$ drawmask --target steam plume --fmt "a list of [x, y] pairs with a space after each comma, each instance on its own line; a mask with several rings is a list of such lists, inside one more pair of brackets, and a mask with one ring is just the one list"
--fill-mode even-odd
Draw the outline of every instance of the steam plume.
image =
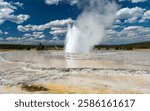
[[65, 51], [71, 53], [89, 52], [94, 46], [99, 44], [102, 40], [105, 35], [105, 30], [112, 25], [113, 22], [115, 18], [115, 14], [117, 10], [117, 6], [115, 2], [111, 0], [78, 0], [78, 7], [83, 9], [82, 13], [79, 15], [76, 21], [73, 25], [74, 26], [68, 26], [68, 29], [66, 37], [65, 46]]

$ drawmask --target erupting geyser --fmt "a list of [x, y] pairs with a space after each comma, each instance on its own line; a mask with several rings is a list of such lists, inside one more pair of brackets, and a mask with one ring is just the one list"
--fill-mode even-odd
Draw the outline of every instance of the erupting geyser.
[[115, 14], [117, 10], [117, 6], [116, 3], [111, 0], [79, 0], [77, 5], [84, 10], [82, 12], [79, 16], [73, 25], [74, 26], [68, 26], [68, 29], [66, 37], [65, 46], [65, 52], [73, 53], [88, 52], [96, 45], [98, 45], [102, 40], [105, 35], [105, 30], [112, 25], [113, 22], [115, 18]]

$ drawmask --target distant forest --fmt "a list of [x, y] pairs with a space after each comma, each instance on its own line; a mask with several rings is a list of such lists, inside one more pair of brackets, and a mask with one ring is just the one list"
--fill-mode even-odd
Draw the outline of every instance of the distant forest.
[[[13, 44], [0, 44], [0, 49], [9, 49], [24, 50], [28, 50], [32, 49], [41, 50], [63, 50], [64, 48], [64, 46], [62, 45], [45, 45], [45, 46], [40, 43], [39, 45], [29, 45]], [[150, 40], [149, 42], [145, 42], [135, 43], [130, 44], [114, 45], [101, 45], [95, 46], [95, 49], [100, 50], [126, 50], [141, 49], [150, 49]]]
[[101, 50], [99, 49], [103, 49], [110, 50], [108, 49], [122, 50], [127, 50], [140, 49], [150, 49], [150, 40], [149, 42], [145, 42], [135, 43], [128, 44], [114, 45], [101, 45], [95, 46], [95, 48]]

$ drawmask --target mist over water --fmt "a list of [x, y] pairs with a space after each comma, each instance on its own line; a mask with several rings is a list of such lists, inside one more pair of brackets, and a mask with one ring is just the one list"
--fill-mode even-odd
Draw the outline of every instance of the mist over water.
[[99, 44], [102, 40], [105, 35], [105, 30], [111, 26], [115, 18], [115, 14], [117, 10], [117, 4], [111, 0], [81, 0], [83, 1], [79, 1], [78, 6], [83, 9], [82, 13], [79, 15], [76, 21], [73, 25], [74, 26], [68, 26], [68, 29], [66, 37], [65, 46], [65, 52], [72, 53], [88, 52], [92, 50], [94, 46]]

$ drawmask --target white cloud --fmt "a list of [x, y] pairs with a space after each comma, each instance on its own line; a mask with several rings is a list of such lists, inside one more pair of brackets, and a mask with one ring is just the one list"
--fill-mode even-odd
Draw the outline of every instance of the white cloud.
[[117, 20], [113, 23], [116, 24], [121, 24], [121, 21], [119, 20]]
[[119, 2], [123, 2], [127, 0], [118, 0]]
[[4, 32], [5, 35], [10, 34], [8, 32]]
[[41, 25], [32, 25], [30, 24], [25, 26], [19, 25], [18, 25], [17, 29], [22, 32], [26, 32], [35, 31], [42, 31], [50, 28], [51, 26], [48, 22], [47, 24]]
[[144, 22], [148, 20], [150, 20], [150, 10], [149, 10], [145, 12], [142, 18], [139, 22]]
[[36, 38], [44, 38], [46, 36], [42, 33], [44, 32], [33, 32], [33, 36]]
[[[124, 28], [120, 31], [110, 30], [107, 31], [107, 35], [104, 39], [104, 43], [114, 44], [131, 43], [135, 42], [150, 41], [150, 28], [146, 27], [148, 28], [141, 26], [129, 26]], [[43, 32], [34, 32], [31, 34], [26, 34], [22, 37], [9, 37], [5, 39], [1, 38], [0, 40], [1, 40], [0, 42], [7, 43], [12, 43], [17, 44], [15, 43], [26, 44], [37, 44], [41, 42], [41, 43], [46, 44], [64, 44], [64, 40], [60, 40], [59, 37], [55, 36], [51, 39], [47, 40], [41, 36], [44, 36]], [[56, 29], [58, 28], [53, 28]], [[58, 29], [60, 29], [59, 27]]]
[[5, 35], [10, 34], [8, 32], [4, 32], [1, 30], [0, 29], [0, 34], [4, 34]]
[[42, 32], [34, 32], [31, 34], [24, 34], [24, 38], [44, 38], [45, 36], [46, 35]]
[[53, 38], [49, 40], [45, 40], [44, 38], [38, 39], [34, 37], [29, 36], [31, 34], [25, 34], [27, 35], [30, 37], [18, 37], [20, 38], [16, 37], [8, 37], [4, 39], [2, 38], [0, 38], [0, 43], [9, 44], [29, 44], [34, 45], [32, 44], [37, 44], [41, 43], [47, 45], [45, 44], [49, 45], [51, 44], [52, 45], [60, 45], [64, 44], [64, 40], [61, 40], [57, 37], [53, 37]]
[[15, 37], [9, 37], [5, 39], [4, 38], [1, 42], [0, 40], [0, 43], [9, 44], [33, 44], [31, 45], [36, 44], [43, 43], [44, 44], [48, 43], [48, 41], [44, 39], [41, 39], [39, 40], [35, 38], [30, 37], [32, 38], [27, 38], [19, 37], [21, 38]]
[[74, 21], [72, 19], [68, 18], [69, 19], [62, 20], [58, 20], [52, 21], [48, 23], [41, 25], [31, 25], [31, 24], [24, 26], [20, 25], [16, 28], [20, 31], [23, 32], [38, 31], [43, 31], [47, 29], [51, 30], [50, 31], [49, 33], [53, 35], [54, 36], [56, 36], [64, 34], [67, 32], [67, 27], [69, 24], [73, 24]]
[[54, 35], [57, 36], [55, 35], [60, 35], [66, 33], [68, 31], [66, 30], [56, 30], [54, 31], [50, 31], [50, 34]]
[[149, 0], [118, 0], [121, 2], [127, 1], [131, 1], [133, 3], [146, 2]]
[[41, 25], [31, 25], [31, 24], [24, 26], [20, 25], [16, 28], [20, 31], [23, 32], [38, 31], [41, 31], [55, 27], [67, 27], [68, 24], [72, 24], [74, 21], [72, 19], [68, 18], [69, 19], [59, 20], [51, 21], [51, 22]]
[[50, 5], [55, 4], [57, 4], [61, 1], [63, 0], [45, 0], [45, 3]]
[[[30, 16], [25, 14], [20, 14], [18, 15], [14, 18], [15, 19], [10, 21], [14, 22], [18, 24], [21, 24], [22, 23], [30, 18]], [[18, 21], [17, 22], [17, 20], [18, 20]]]
[[62, 35], [63, 34], [67, 33], [67, 27], [63, 28], [57, 27], [52, 27], [50, 32], [48, 32], [54, 36]]
[[30, 16], [25, 14], [21, 14], [17, 15], [14, 14], [15, 10], [17, 10], [17, 8], [23, 5], [24, 4], [22, 4], [18, 2], [6, 2], [2, 0], [0, 0], [0, 24], [4, 23], [5, 21], [9, 21], [14, 22], [18, 24], [20, 24], [24, 22], [28, 19], [30, 18]]
[[116, 44], [125, 43], [129, 43], [136, 42], [147, 41], [145, 40], [150, 41], [150, 28], [148, 28], [141, 26], [129, 26], [127, 27], [126, 27], [122, 30], [120, 32], [113, 30], [108, 30], [107, 35], [107, 36], [104, 41], [107, 43], [118, 43]]
[[137, 17], [142, 16], [142, 15], [144, 12], [146, 10], [139, 7], [130, 8], [126, 7], [128, 8], [123, 8], [118, 11], [117, 13], [117, 17], [121, 19], [129, 18], [133, 17]]
[[64, 44], [64, 40], [60, 40], [58, 37], [54, 37], [53, 39], [48, 41], [47, 44], [51, 44], [54, 45], [52, 44], [57, 45], [63, 45]]
[[15, 41], [21, 38], [9, 37], [5, 39], [8, 41]]
[[150, 18], [150, 11], [139, 7], [135, 7], [131, 8], [125, 7], [127, 8], [123, 8], [118, 11], [116, 15], [118, 20], [123, 20], [125, 24], [126, 23], [130, 23], [141, 22], [141, 21], [145, 22], [145, 20], [149, 20]]
[[66, 26], [65, 28], [61, 27], [52, 27], [51, 29], [52, 31], [59, 30], [66, 30]]
[[72, 5], [76, 4], [80, 1], [78, 0], [45, 0], [45, 3], [49, 5], [51, 5], [56, 4], [56, 5], [60, 2], [66, 2], [71, 4]]
[[52, 40], [58, 41], [59, 39], [59, 37], [53, 37]]
[[72, 24], [74, 22], [71, 18], [67, 18], [69, 19], [59, 20], [51, 21], [50, 24], [52, 26], [67, 26], [68, 24]]
[[150, 10], [149, 10], [145, 12], [143, 18], [146, 19], [150, 19]]
[[17, 6], [22, 8], [23, 7], [23, 3], [17, 2], [13, 3], [12, 1], [13, 4]]
[[149, 0], [131, 0], [132, 4], [133, 3], [145, 2]]

